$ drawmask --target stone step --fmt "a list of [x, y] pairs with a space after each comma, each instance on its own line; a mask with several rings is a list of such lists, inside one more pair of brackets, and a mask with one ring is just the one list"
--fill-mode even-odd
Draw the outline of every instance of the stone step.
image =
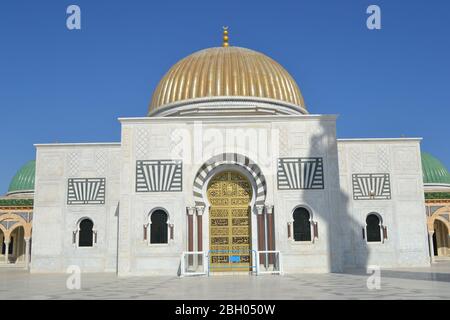
[[21, 262], [17, 263], [9, 263], [7, 264], [3, 262], [1, 263], [0, 264], [0, 268], [25, 268], [25, 263]]
[[450, 256], [435, 256], [434, 259], [435, 262], [437, 262], [450, 261]]

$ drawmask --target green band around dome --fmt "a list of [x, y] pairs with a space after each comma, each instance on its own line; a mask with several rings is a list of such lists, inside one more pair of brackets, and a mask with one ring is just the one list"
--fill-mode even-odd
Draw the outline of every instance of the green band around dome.
[[450, 184], [450, 174], [443, 164], [439, 160], [427, 153], [422, 153], [423, 180], [425, 184]]
[[13, 178], [9, 186], [8, 192], [7, 194], [26, 192], [34, 192], [35, 178], [35, 167], [36, 165], [34, 159], [23, 166], [16, 174]]

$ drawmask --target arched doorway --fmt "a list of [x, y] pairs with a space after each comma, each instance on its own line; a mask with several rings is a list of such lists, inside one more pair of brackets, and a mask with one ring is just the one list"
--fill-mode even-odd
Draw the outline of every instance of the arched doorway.
[[208, 200], [210, 204], [209, 217], [210, 261], [210, 271], [249, 271], [252, 262], [251, 245], [251, 210], [250, 203], [252, 199], [252, 188], [251, 184], [245, 176], [238, 172], [234, 171], [226, 171], [215, 174], [208, 185], [207, 192]]
[[[20, 226], [11, 231], [10, 235], [9, 252], [8, 259], [10, 263], [25, 263], [26, 244], [24, 239], [25, 237], [25, 232], [24, 227]], [[4, 251], [7, 248], [2, 247], [2, 253], [5, 254]]]
[[434, 222], [434, 232], [433, 236], [434, 254], [436, 256], [450, 256], [449, 232], [449, 231], [445, 224], [441, 221], [437, 219]]

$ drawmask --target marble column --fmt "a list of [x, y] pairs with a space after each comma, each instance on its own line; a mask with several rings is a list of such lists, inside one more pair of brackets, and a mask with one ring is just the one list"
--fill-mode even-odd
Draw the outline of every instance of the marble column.
[[24, 238], [25, 242], [25, 268], [27, 269], [29, 268], [30, 252], [30, 238]]
[[292, 230], [292, 222], [288, 222], [287, 224], [287, 228], [288, 240], [292, 240], [293, 239]]
[[[197, 216], [197, 251], [201, 252], [202, 250], [203, 252], [203, 221], [202, 219], [205, 208], [206, 207], [201, 206], [197, 206], [196, 208]], [[202, 266], [203, 261], [202, 256], [198, 254], [198, 264]]]
[[174, 240], [174, 224], [169, 224], [169, 240], [172, 241]]
[[198, 251], [203, 251], [203, 232], [202, 234], [203, 228], [203, 223], [202, 219], [204, 211], [205, 208], [201, 206], [197, 206], [196, 208], [197, 216], [197, 247]]
[[[188, 227], [188, 251], [190, 252], [194, 251], [194, 232], [193, 219], [195, 211], [195, 207], [187, 207]], [[188, 265], [192, 267], [193, 261], [193, 256], [189, 254], [188, 259]]]
[[[271, 251], [275, 250], [274, 238], [274, 234], [273, 213], [273, 205], [267, 205], [265, 206], [267, 225], [267, 250]], [[274, 260], [274, 254], [272, 253], [270, 254], [269, 255], [269, 264], [273, 264]]]
[[[264, 206], [256, 206], [257, 212], [257, 221], [258, 241], [258, 250], [261, 251], [265, 251], [266, 249], [265, 245], [266, 241], [265, 232], [265, 221], [263, 213], [264, 213]], [[261, 264], [262, 263], [265, 265], [264, 253], [259, 255], [260, 263]]]
[[9, 246], [10, 242], [9, 239], [5, 239], [4, 241], [5, 245], [5, 263], [8, 264], [9, 262]]
[[150, 242], [146, 240], [148, 240], [148, 230], [149, 230], [148, 228], [150, 227], [150, 223], [147, 223], [143, 225], [143, 238], [144, 242]]
[[434, 230], [432, 231], [428, 231], [428, 237], [430, 257], [430, 262], [433, 263], [434, 261], [434, 245], [433, 240]]

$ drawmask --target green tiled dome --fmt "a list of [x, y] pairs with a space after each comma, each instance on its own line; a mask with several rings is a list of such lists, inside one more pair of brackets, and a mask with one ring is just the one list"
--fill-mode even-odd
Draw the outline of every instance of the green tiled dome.
[[23, 166], [16, 174], [13, 178], [9, 186], [8, 194], [16, 193], [29, 192], [34, 192], [35, 178], [35, 162], [33, 159]]
[[423, 178], [425, 184], [450, 184], [450, 174], [443, 164], [439, 160], [427, 153], [422, 153], [422, 158]]

